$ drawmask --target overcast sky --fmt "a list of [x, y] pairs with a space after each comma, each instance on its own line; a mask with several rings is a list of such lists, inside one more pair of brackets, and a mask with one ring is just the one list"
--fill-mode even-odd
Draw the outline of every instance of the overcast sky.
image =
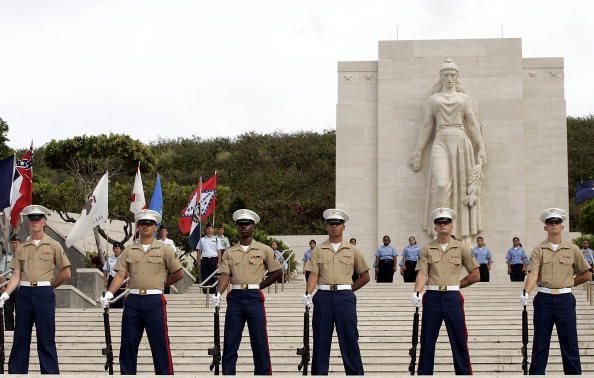
[[9, 145], [14, 148], [28, 147], [31, 140], [38, 146], [49, 141], [84, 134], [125, 133], [146, 142], [160, 138], [233, 136], [249, 131], [261, 132], [335, 129], [336, 79], [337, 60], [377, 60], [377, 41], [396, 39], [396, 28], [401, 39], [500, 38], [503, 23], [503, 37], [523, 38], [523, 57], [565, 57], [565, 84], [568, 115], [578, 116], [594, 113], [594, 20], [594, 1], [446, 0], [367, 1], [207, 0], [51, 0], [0, 0], [0, 117], [10, 124]]

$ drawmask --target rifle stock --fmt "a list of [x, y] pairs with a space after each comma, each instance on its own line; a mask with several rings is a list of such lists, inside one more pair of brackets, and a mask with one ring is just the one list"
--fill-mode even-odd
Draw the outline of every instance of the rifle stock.
[[301, 360], [298, 366], [298, 370], [303, 372], [303, 375], [306, 376], [308, 375], [308, 367], [310, 359], [309, 331], [309, 306], [305, 306], [304, 319], [303, 348], [297, 348], [297, 355], [301, 355]]
[[102, 349], [102, 355], [106, 355], [106, 361], [104, 367], [105, 370], [108, 371], [109, 375], [113, 375], [113, 363], [114, 359], [113, 354], [113, 350], [111, 336], [109, 314], [109, 307], [105, 307], [103, 315], [104, 324], [105, 338], [106, 347]]
[[[409, 366], [409, 371], [411, 375], [415, 376], [416, 362], [416, 353], [418, 341], [419, 316], [419, 309], [417, 306], [414, 314], [413, 319], [412, 340], [411, 338], [412, 345], [409, 351], [409, 355], [411, 359]], [[417, 291], [417, 295], [419, 294]]]
[[[522, 364], [523, 375], [528, 375], [527, 344], [528, 346], [528, 318], [526, 306], [524, 304], [522, 314], [522, 357], [523, 355]], [[525, 296], [526, 292], [524, 289], [523, 293]]]
[[219, 368], [221, 360], [220, 334], [219, 306], [216, 305], [214, 315], [214, 347], [208, 349], [208, 355], [212, 356], [212, 361], [210, 365], [210, 371], [214, 371], [214, 375], [219, 375]]

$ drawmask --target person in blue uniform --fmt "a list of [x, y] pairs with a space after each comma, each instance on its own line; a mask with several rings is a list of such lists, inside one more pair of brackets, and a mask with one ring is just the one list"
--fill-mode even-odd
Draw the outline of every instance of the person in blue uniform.
[[309, 243], [309, 249], [305, 250], [304, 255], [302, 260], [303, 262], [303, 268], [305, 276], [305, 279], [306, 283], [309, 276], [310, 271], [309, 273], [306, 269], [305, 271], [305, 266], [311, 257], [313, 250], [316, 246], [317, 245], [316, 241], [312, 239]]
[[[113, 251], [113, 255], [110, 255], [106, 260], [104, 264], [103, 269], [104, 275], [107, 279], [106, 289], [109, 289], [111, 283], [116, 275], [114, 268], [118, 259], [124, 248], [124, 245], [120, 242], [114, 242], [112, 247]], [[114, 303], [110, 304], [110, 308], [123, 308], [124, 299], [122, 298]], [[122, 293], [123, 289], [120, 288], [114, 295], [116, 297]]]
[[[418, 272], [413, 293], [411, 299], [413, 305], [421, 306], [421, 293], [427, 283], [426, 292], [422, 297], [422, 307], [423, 305], [418, 372], [419, 375], [432, 375], [434, 371], [434, 364], [435, 346], [441, 325], [445, 321], [452, 350], [455, 371], [456, 375], [472, 375], [472, 370], [468, 347], [468, 336], [466, 329], [464, 307], [464, 298], [459, 289], [472, 285], [480, 279], [478, 264], [472, 254], [470, 246], [451, 238], [452, 224], [456, 217], [456, 213], [450, 208], [437, 208], [430, 213], [434, 221], [437, 239], [422, 248], [419, 261], [416, 268]], [[468, 272], [467, 276], [460, 280], [461, 273], [463, 268]]]
[[[311, 375], [327, 375], [329, 370], [329, 364], [332, 336], [335, 326], [337, 331], [342, 360], [346, 375], [364, 375], [364, 370], [358, 343], [359, 334], [357, 328], [356, 297], [354, 292], [369, 282], [369, 268], [363, 255], [357, 247], [343, 240], [345, 224], [350, 218], [345, 211], [338, 209], [326, 209], [323, 214], [329, 239], [316, 247], [305, 268], [311, 272], [307, 284], [306, 291], [302, 299], [304, 306], [314, 304], [314, 309], [312, 325], [313, 331], [313, 346]], [[354, 272], [358, 274], [358, 279], [353, 283], [352, 276]], [[312, 292], [318, 288], [312, 300]]]
[[594, 251], [590, 247], [590, 242], [587, 238], [582, 241], [582, 246], [581, 250], [586, 260], [590, 265], [591, 267], [590, 271], [594, 271]]
[[404, 282], [415, 282], [417, 274], [416, 268], [417, 262], [419, 258], [420, 248], [417, 244], [415, 237], [413, 236], [408, 238], [410, 244], [403, 248], [402, 257], [400, 264], [401, 274], [403, 276]]
[[485, 245], [483, 237], [479, 236], [477, 239], [477, 246], [472, 249], [472, 252], [479, 265], [480, 282], [490, 282], [490, 275], [491, 265], [493, 262], [493, 260], [491, 252]]
[[157, 224], [162, 222], [161, 215], [154, 210], [143, 209], [135, 214], [135, 219], [139, 236], [138, 241], [125, 249], [118, 259], [114, 268], [117, 273], [113, 279], [109, 288], [101, 299], [102, 305], [108, 307], [116, 292], [121, 286], [126, 276], [129, 275], [129, 293], [125, 301], [122, 316], [121, 345], [119, 354], [120, 374], [125, 375], [134, 375], [137, 371], [137, 358], [139, 345], [145, 330], [148, 338], [152, 354], [154, 370], [156, 375], [173, 375], [174, 373], [169, 341], [167, 320], [166, 301], [163, 291], [165, 286], [170, 286], [182, 278], [183, 274], [182, 266], [171, 247], [156, 239]]
[[528, 264], [528, 258], [518, 237], [514, 237], [512, 241], [513, 245], [508, 251], [506, 257], [506, 262], [508, 266], [508, 273], [512, 282], [523, 282]]
[[386, 235], [382, 238], [383, 244], [378, 249], [375, 254], [375, 265], [376, 281], [379, 283], [392, 283], [394, 274], [396, 270], [397, 263], [396, 263], [398, 254], [396, 250], [390, 245], [391, 241], [390, 236]]
[[22, 215], [26, 217], [30, 231], [30, 239], [26, 240], [16, 251], [15, 256], [11, 263], [13, 274], [4, 292], [0, 297], [0, 307], [7, 300], [15, 289], [20, 285], [16, 303], [16, 320], [13, 343], [8, 366], [9, 374], [28, 374], [32, 327], [35, 323], [37, 340], [37, 354], [39, 358], [41, 374], [60, 374], [55, 339], [55, 319], [56, 297], [54, 289], [58, 287], [71, 277], [70, 268], [70, 263], [63, 249], [59, 243], [44, 233], [47, 218], [50, 214], [48, 209], [39, 205], [29, 205], [23, 209]]
[[558, 208], [551, 208], [542, 212], [540, 216], [541, 221], [545, 224], [544, 229], [547, 233], [547, 238], [536, 247], [531, 254], [528, 269], [529, 274], [524, 285], [525, 294], [520, 295], [520, 303], [525, 306], [533, 289], [538, 285], [538, 291], [533, 301], [534, 313], [533, 318], [534, 334], [531, 363], [529, 371], [530, 375], [545, 375], [548, 359], [552, 330], [554, 324], [557, 330], [563, 365], [563, 371], [565, 375], [580, 375], [582, 371], [580, 360], [576, 322], [576, 301], [571, 288], [590, 280], [592, 276], [589, 265], [578, 247], [570, 242], [562, 240], [563, 224], [566, 218], [566, 212]]
[[[211, 296], [210, 302], [213, 306], [218, 307], [223, 293], [231, 282], [232, 289], [227, 296], [227, 309], [225, 315], [224, 342], [222, 361], [223, 375], [235, 375], [239, 348], [246, 321], [248, 326], [253, 357], [255, 375], [272, 375], [272, 368], [268, 340], [266, 314], [264, 304], [265, 299], [262, 289], [266, 288], [282, 277], [282, 268], [279, 262], [275, 259], [273, 251], [269, 246], [254, 240], [255, 225], [261, 220], [257, 213], [247, 209], [239, 209], [232, 214], [239, 234], [239, 242], [226, 251], [219, 267], [220, 276], [217, 288], [217, 293]], [[267, 279], [263, 278], [268, 270]]]

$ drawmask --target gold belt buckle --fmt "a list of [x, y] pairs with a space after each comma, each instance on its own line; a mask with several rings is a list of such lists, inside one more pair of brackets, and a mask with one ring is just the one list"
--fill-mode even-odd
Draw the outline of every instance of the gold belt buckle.
[[554, 295], [560, 294], [560, 289], [550, 289], [550, 293]]
[[38, 286], [38, 282], [37, 281], [33, 281], [32, 283], [31, 281], [31, 287], [36, 287]]
[[145, 289], [139, 289], [139, 294], [141, 295], [145, 295], [147, 294], [147, 290]]
[[241, 284], [241, 289], [244, 290], [248, 289], [248, 284]]
[[447, 291], [447, 286], [441, 286], [440, 284], [439, 289], [439, 291]]
[[335, 283], [334, 285], [330, 285], [330, 291], [337, 291], [337, 286]]

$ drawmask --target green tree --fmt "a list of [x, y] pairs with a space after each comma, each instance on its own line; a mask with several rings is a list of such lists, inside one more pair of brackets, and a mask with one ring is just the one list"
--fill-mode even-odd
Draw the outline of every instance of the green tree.
[[5, 144], [9, 141], [9, 140], [7, 136], [8, 130], [9, 132], [9, 126], [1, 117], [0, 119], [0, 159], [12, 154], [13, 150]]
[[[61, 218], [65, 221], [74, 223], [76, 221], [67, 212], [79, 213], [82, 206], [103, 174], [108, 170], [110, 179], [109, 214], [110, 218], [125, 221], [124, 229], [126, 237], [122, 242], [127, 241], [131, 236], [132, 215], [129, 210], [129, 200], [131, 183], [138, 163], [143, 171], [147, 172], [153, 170], [157, 161], [156, 157], [150, 148], [126, 135], [112, 134], [95, 136], [79, 136], [59, 141], [53, 140], [36, 153], [38, 159], [42, 159], [45, 164], [41, 168], [45, 175], [37, 175], [34, 196], [53, 210], [57, 211]], [[113, 243], [115, 241], [108, 238], [105, 232], [99, 227], [100, 235]]]
[[587, 224], [594, 223], [594, 217], [592, 220], [582, 219], [585, 216], [589, 216], [588, 213], [584, 214], [586, 204], [578, 205], [575, 204], [575, 192], [576, 182], [582, 182], [594, 179], [594, 154], [588, 141], [594, 140], [594, 115], [589, 115], [584, 117], [567, 117], [567, 137], [568, 159], [568, 181], [570, 210], [569, 208], [570, 226], [573, 231], [576, 227], [580, 232], [588, 232], [583, 229]]

